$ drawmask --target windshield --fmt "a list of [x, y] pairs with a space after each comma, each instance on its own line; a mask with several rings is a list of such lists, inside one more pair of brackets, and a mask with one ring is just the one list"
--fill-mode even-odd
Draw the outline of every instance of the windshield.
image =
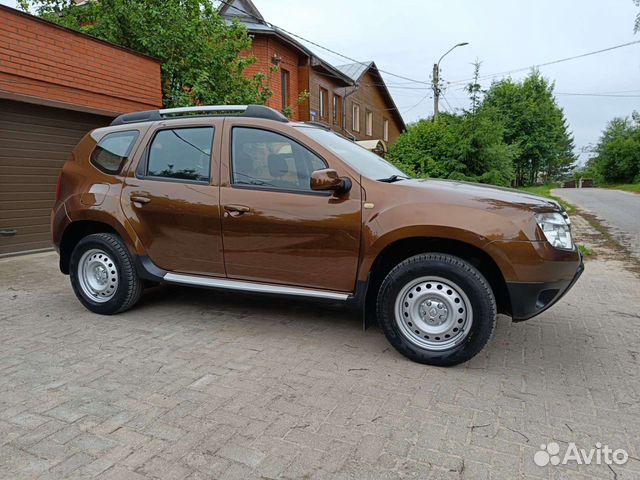
[[322, 145], [360, 173], [362, 175], [373, 180], [387, 179], [396, 175], [403, 178], [408, 178], [406, 174], [388, 162], [377, 155], [355, 143], [345, 139], [334, 133], [320, 128], [308, 126], [296, 126], [300, 131]]

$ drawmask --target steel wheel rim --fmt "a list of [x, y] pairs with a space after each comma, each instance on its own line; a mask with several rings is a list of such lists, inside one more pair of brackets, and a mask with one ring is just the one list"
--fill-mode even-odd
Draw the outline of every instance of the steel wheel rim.
[[401, 333], [410, 343], [423, 349], [437, 351], [448, 350], [461, 343], [469, 334], [473, 321], [473, 311], [469, 300], [462, 288], [452, 281], [441, 277], [427, 276], [412, 280], [403, 287], [396, 298], [395, 309], [395, 319]]
[[93, 301], [99, 303], [104, 303], [110, 300], [115, 294], [117, 290], [119, 282], [119, 274], [115, 263], [111, 257], [105, 252], [99, 249], [90, 249], [82, 255], [78, 264], [78, 277], [80, 287], [84, 295]]

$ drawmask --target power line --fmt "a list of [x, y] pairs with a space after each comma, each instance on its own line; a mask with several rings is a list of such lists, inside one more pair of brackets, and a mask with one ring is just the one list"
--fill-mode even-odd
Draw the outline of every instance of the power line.
[[401, 113], [405, 114], [412, 110], [422, 103], [422, 102], [428, 98], [431, 98], [429, 94], [428, 94], [423, 97], [416, 103], [405, 110]]
[[[629, 42], [598, 50], [559, 59], [535, 65], [515, 69], [487, 75], [482, 75], [478, 77], [479, 80], [483, 80], [500, 76], [510, 75], [511, 74], [538, 68], [552, 65], [590, 56], [633, 45], [640, 44], [640, 40]], [[458, 85], [462, 83], [466, 83], [474, 80], [474, 78], [470, 78], [470, 79], [448, 82], [449, 85]]]
[[448, 100], [447, 99], [443, 92], [441, 92], [441, 95], [443, 99], [447, 105], [451, 113], [454, 113], [455, 111], [452, 107]]
[[567, 96], [575, 96], [596, 97], [600, 97], [621, 98], [640, 98], [640, 95], [618, 94], [594, 93], [572, 93], [558, 92], [554, 95]]

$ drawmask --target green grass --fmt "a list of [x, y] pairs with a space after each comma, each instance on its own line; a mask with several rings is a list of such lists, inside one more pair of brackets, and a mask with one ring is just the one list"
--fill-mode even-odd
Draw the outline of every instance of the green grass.
[[640, 193], [640, 183], [634, 183], [632, 184], [622, 184], [604, 185], [600, 185], [601, 188], [605, 188], [622, 190], [631, 192], [636, 193]]
[[552, 183], [547, 184], [531, 186], [527, 187], [520, 187], [520, 189], [529, 193], [553, 199], [560, 203], [564, 207], [568, 214], [572, 214], [576, 213], [576, 208], [572, 205], [557, 197], [554, 197], [551, 193], [551, 189], [559, 188], [558, 184]]
[[578, 247], [579, 251], [586, 257], [594, 255], [594, 252], [588, 248], [583, 245], [579, 244]]

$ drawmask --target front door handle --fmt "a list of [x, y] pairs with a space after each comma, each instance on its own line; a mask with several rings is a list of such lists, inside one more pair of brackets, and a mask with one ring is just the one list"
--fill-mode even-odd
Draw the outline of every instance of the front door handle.
[[3, 229], [1, 230], [0, 231], [0, 236], [7, 237], [16, 235], [17, 231], [16, 229]]
[[242, 215], [250, 211], [250, 209], [248, 206], [233, 204], [228, 204], [223, 207], [225, 211], [224, 215], [227, 216], [237, 217]]
[[142, 195], [136, 194], [131, 194], [130, 196], [130, 200], [135, 203], [137, 203], [143, 205], [148, 203], [152, 201], [151, 200], [150, 198]]

